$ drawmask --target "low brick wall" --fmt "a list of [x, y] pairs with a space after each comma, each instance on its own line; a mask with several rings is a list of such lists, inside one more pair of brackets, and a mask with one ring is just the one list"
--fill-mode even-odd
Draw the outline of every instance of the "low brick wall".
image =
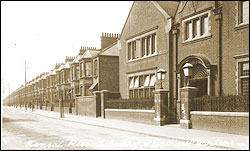
[[128, 121], [142, 123], [148, 124], [152, 124], [153, 126], [154, 122], [155, 114], [155, 110], [146, 110], [128, 109], [105, 109], [105, 118], [110, 119], [115, 119]]
[[70, 114], [69, 113], [69, 107], [64, 107], [64, 113]]
[[46, 109], [46, 106], [42, 106], [42, 110], [47, 110], [48, 106]]
[[54, 112], [60, 112], [60, 108], [58, 107], [54, 107]]
[[195, 129], [208, 130], [212, 131], [229, 133], [234, 134], [245, 135], [249, 135], [249, 113], [247, 112], [217, 112], [199, 111], [192, 111], [190, 112], [191, 116], [192, 128]]
[[76, 108], [74, 106], [72, 109], [72, 114], [75, 115], [76, 115]]
[[100, 106], [100, 100], [98, 101], [95, 96], [82, 96], [84, 97], [79, 97], [77, 102], [78, 102], [78, 115], [89, 116], [93, 117], [97, 117], [101, 115]]

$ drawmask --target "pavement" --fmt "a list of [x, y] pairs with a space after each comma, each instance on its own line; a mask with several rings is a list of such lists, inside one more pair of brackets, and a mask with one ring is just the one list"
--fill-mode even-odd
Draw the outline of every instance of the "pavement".
[[136, 133], [159, 138], [163, 138], [168, 139], [180, 141], [184, 143], [188, 143], [205, 146], [214, 147], [221, 149], [243, 149], [249, 150], [249, 136], [245, 136], [225, 133], [215, 132], [203, 130], [189, 129], [182, 129], [179, 124], [174, 124], [162, 126], [158, 126], [146, 124], [132, 122], [119, 120], [108, 119], [89, 117], [69, 114], [65, 113], [64, 118], [60, 118], [60, 113], [56, 112], [36, 109], [32, 112], [32, 110], [30, 109], [25, 110], [25, 108], [19, 108], [17, 109], [33, 114], [37, 114], [46, 117], [59, 120], [63, 120], [72, 122], [85, 124], [87, 125], [105, 128], [108, 128], [116, 130]]

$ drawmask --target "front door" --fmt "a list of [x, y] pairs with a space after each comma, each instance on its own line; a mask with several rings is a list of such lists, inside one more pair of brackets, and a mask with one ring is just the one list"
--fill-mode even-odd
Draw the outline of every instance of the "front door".
[[198, 88], [197, 97], [199, 97], [207, 95], [207, 78], [202, 78], [198, 79], [190, 79], [190, 84], [193, 88], [194, 87]]

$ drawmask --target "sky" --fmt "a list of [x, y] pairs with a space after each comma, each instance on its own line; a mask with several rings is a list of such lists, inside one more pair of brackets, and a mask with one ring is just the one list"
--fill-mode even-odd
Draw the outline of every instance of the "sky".
[[49, 1], [1, 1], [1, 95], [2, 99], [25, 83], [25, 59], [26, 61], [26, 78], [27, 82], [31, 80], [41, 73], [44, 72], [48, 72], [53, 69], [56, 63], [64, 63], [66, 56], [76, 56], [81, 46], [96, 47], [97, 49], [101, 47], [100, 37], [103, 32], [120, 34], [123, 28], [133, 2], [131, 1]]

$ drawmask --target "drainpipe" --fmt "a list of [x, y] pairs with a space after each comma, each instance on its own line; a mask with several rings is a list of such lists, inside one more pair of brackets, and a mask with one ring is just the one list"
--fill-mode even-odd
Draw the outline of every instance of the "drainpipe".
[[174, 110], [176, 117], [176, 122], [179, 123], [179, 119], [180, 121], [178, 114], [178, 110], [179, 112], [178, 105], [176, 104], [180, 103], [177, 101], [179, 100], [178, 95], [178, 88], [179, 90], [178, 84], [177, 75], [176, 71], [177, 73], [178, 57], [178, 30], [179, 24], [174, 24], [172, 27], [172, 34], [173, 42], [172, 40], [173, 48], [173, 71], [174, 77], [172, 78], [174, 78], [173, 82], [174, 86], [173, 84], [174, 90], [173, 88], [174, 95], [173, 93], [174, 97], [174, 106], [175, 112]]
[[215, 9], [214, 7], [213, 12], [215, 16], [215, 20], [217, 21], [218, 25], [218, 59], [219, 59], [218, 64], [218, 68], [219, 74], [218, 73], [219, 78], [218, 76], [219, 82], [219, 96], [222, 96], [223, 92], [222, 87], [222, 6], [219, 6], [218, 2], [216, 0], [215, 5]]

